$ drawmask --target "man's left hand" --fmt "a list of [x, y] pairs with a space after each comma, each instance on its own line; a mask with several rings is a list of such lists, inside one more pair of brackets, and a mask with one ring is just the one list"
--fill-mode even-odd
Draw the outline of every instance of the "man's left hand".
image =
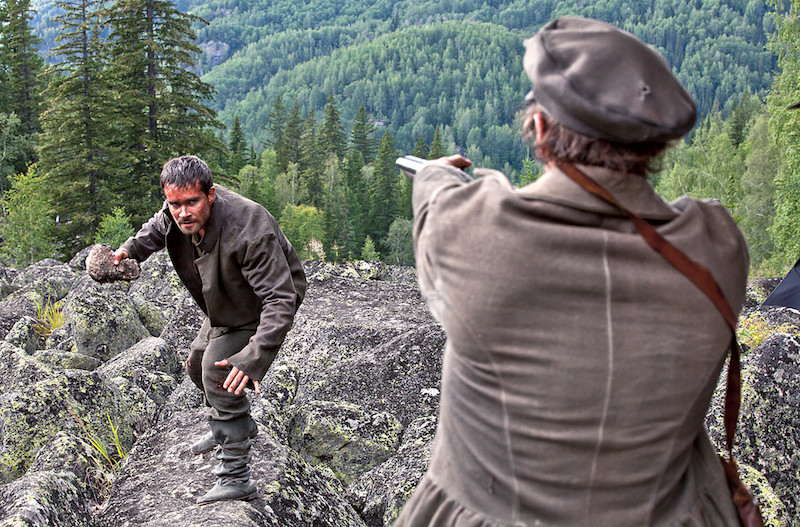
[[[235, 366], [232, 366], [232, 368], [223, 384], [223, 388], [227, 389], [228, 392], [233, 392], [237, 395], [240, 395], [244, 390], [251, 379], [249, 376]], [[226, 367], [230, 364], [226, 358], [225, 360], [215, 362], [215, 366], [222, 367]], [[255, 392], [260, 394], [260, 382], [253, 380]]]

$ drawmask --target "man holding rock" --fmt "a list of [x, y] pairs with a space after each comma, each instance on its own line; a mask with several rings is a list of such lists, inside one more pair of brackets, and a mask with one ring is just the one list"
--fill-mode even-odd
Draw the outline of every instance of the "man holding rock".
[[160, 183], [166, 197], [164, 206], [114, 253], [115, 266], [128, 257], [141, 262], [157, 251], [166, 248], [179, 277], [207, 317], [191, 346], [186, 366], [187, 374], [203, 392], [209, 409], [210, 433], [192, 445], [192, 453], [199, 454], [221, 446], [214, 456], [221, 462], [213, 471], [218, 479], [216, 485], [197, 502], [201, 505], [224, 500], [248, 500], [257, 497], [257, 489], [250, 479], [250, 439], [257, 434], [257, 425], [250, 417], [250, 404], [244, 392], [246, 386], [260, 393], [260, 382], [277, 354], [306, 291], [306, 278], [299, 258], [272, 215], [264, 207], [214, 183], [208, 165], [195, 156], [182, 156], [169, 160], [163, 167]]

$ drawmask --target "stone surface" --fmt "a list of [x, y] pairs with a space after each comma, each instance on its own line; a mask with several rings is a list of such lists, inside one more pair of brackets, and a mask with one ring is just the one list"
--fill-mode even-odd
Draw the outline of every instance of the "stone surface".
[[85, 266], [88, 274], [96, 281], [102, 283], [114, 282], [121, 280], [134, 280], [139, 277], [141, 272], [140, 267], [137, 261], [130, 258], [123, 259], [118, 265], [114, 265], [113, 261], [114, 257], [114, 251], [110, 246], [99, 244], [92, 246], [85, 260]]
[[[433, 446], [438, 410], [444, 332], [430, 314], [417, 288], [415, 270], [372, 262], [305, 262], [309, 291], [284, 345], [262, 383], [260, 394], [250, 393], [252, 415], [261, 428], [253, 447], [253, 476], [261, 494], [258, 500], [196, 507], [195, 499], [214, 484], [212, 454], [190, 455], [189, 445], [208, 431], [202, 394], [183, 373], [184, 361], [204, 315], [182, 286], [165, 254], [156, 254], [142, 264], [139, 280], [102, 284], [92, 280], [82, 266], [91, 248], [85, 248], [67, 265], [48, 259], [21, 270], [0, 268], [0, 377], [0, 526], [215, 526], [233, 523], [246, 526], [391, 526], [427, 468]], [[771, 335], [744, 356], [744, 394], [736, 451], [742, 476], [760, 498], [768, 526], [800, 524], [796, 428], [800, 418], [798, 361], [800, 310], [760, 307], [778, 279], [751, 282], [745, 312], [761, 315]], [[66, 323], [45, 339], [33, 338], [37, 304], [45, 302], [62, 304]], [[721, 382], [707, 420], [712, 437], [720, 447]], [[118, 432], [122, 449], [132, 453], [120, 466], [112, 431]], [[114, 459], [108, 463], [90, 442], [97, 439]], [[777, 326], [789, 327], [789, 333], [776, 333]]]

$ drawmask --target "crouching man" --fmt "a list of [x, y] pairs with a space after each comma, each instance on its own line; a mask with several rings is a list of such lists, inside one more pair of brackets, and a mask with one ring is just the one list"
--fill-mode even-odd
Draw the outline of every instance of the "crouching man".
[[245, 388], [260, 392], [260, 382], [276, 356], [305, 294], [306, 278], [299, 258], [272, 215], [262, 206], [212, 182], [211, 170], [196, 156], [182, 156], [169, 160], [163, 167], [160, 183], [166, 197], [163, 207], [114, 253], [114, 264], [130, 257], [140, 262], [166, 247], [177, 274], [207, 317], [191, 347], [186, 366], [187, 374], [204, 393], [211, 432], [192, 445], [192, 451], [197, 454], [219, 448], [214, 455], [220, 462], [213, 472], [218, 478], [215, 486], [197, 501], [199, 505], [225, 500], [248, 500], [257, 497], [257, 488], [250, 480], [251, 439], [257, 432], [257, 425], [250, 417], [250, 407]]

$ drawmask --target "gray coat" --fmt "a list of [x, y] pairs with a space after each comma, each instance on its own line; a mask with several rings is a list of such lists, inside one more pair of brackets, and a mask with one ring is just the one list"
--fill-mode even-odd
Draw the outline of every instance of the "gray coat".
[[[557, 170], [549, 171], [533, 184], [515, 190], [501, 173], [487, 171], [472, 183], [453, 167], [429, 166], [415, 176], [413, 197], [415, 246], [420, 285], [429, 306], [447, 333], [437, 441], [429, 469], [395, 526], [553, 525], [570, 526], [734, 525], [736, 521], [722, 470], [707, 437], [703, 420], [731, 339], [730, 329], [708, 297], [648, 246], [633, 226], [618, 210], [583, 190]], [[644, 178], [620, 175], [603, 169], [582, 167], [625, 205], [653, 223], [662, 235], [711, 270], [738, 314], [744, 299], [748, 257], [741, 233], [720, 202], [682, 199], [667, 205]]]
[[282, 344], [306, 291], [306, 278], [299, 258], [272, 215], [263, 207], [219, 185], [215, 185], [216, 196], [200, 247], [204, 254], [195, 260], [192, 239], [180, 231], [166, 204], [132, 237], [121, 246], [134, 260], [143, 261], [153, 253], [166, 247], [178, 275], [198, 304], [208, 317], [212, 327], [239, 327], [256, 328], [256, 333], [242, 350], [229, 358], [229, 362], [256, 381], [262, 379]]

